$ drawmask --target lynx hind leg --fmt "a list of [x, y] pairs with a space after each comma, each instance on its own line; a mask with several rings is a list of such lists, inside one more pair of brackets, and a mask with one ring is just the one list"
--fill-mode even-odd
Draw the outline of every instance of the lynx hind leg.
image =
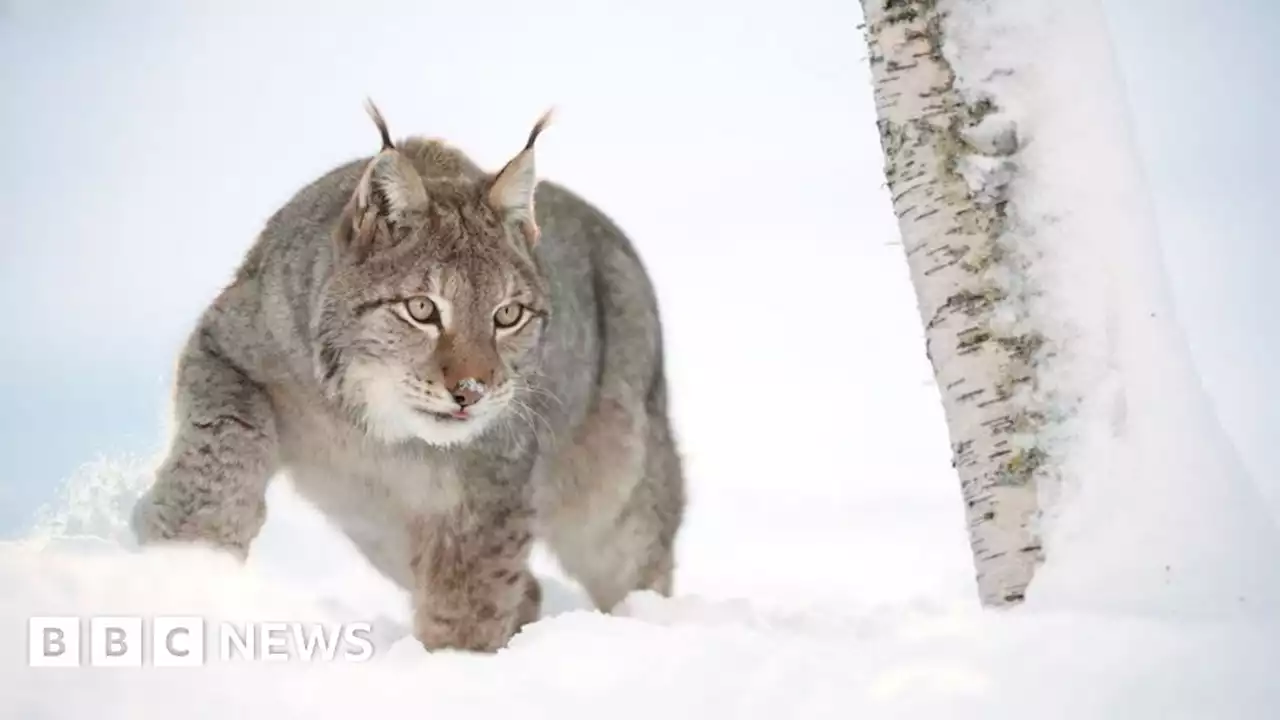
[[645, 530], [642, 534], [647, 540], [646, 548], [642, 552], [642, 561], [637, 564], [636, 580], [629, 590], [652, 590], [664, 596], [671, 596], [674, 591], [675, 549], [677, 535], [683, 519], [686, 497], [682, 465], [665, 415], [649, 414], [644, 476], [632, 501], [639, 507]]
[[590, 474], [571, 486], [587, 493], [573, 502], [575, 510], [557, 512], [547, 539], [567, 572], [583, 585], [598, 609], [611, 613], [632, 590], [651, 590], [668, 597], [673, 593], [675, 539], [684, 514], [685, 494], [681, 464], [664, 414], [648, 412], [638, 441], [644, 450], [641, 462], [613, 464], [590, 448], [578, 449], [600, 460], [575, 469]]
[[140, 498], [132, 513], [131, 525], [141, 545], [167, 541], [203, 542], [224, 549], [243, 559], [265, 520], [265, 492], [268, 481], [277, 468], [277, 441], [273, 411], [263, 390], [219, 351], [206, 333], [196, 332], [178, 363], [175, 393], [175, 434], [152, 487]]

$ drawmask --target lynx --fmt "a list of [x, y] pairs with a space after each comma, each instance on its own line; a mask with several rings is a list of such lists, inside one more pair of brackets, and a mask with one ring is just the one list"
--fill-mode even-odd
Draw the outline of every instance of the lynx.
[[675, 541], [686, 503], [682, 466], [669, 422], [662, 328], [650, 278], [628, 238], [602, 212], [567, 189], [535, 177], [534, 147], [551, 114], [537, 121], [524, 148], [497, 172], [484, 172], [462, 152], [440, 140], [411, 137], [394, 142], [381, 113], [367, 102], [382, 144], [379, 153], [339, 166], [302, 189], [271, 217], [231, 281], [203, 313], [180, 355], [174, 388], [175, 432], [155, 481], [133, 510], [132, 525], [140, 543], [189, 542], [212, 544], [245, 558], [265, 519], [265, 489], [280, 473], [350, 538], [372, 565], [411, 594], [414, 636], [426, 647], [494, 652], [540, 613], [541, 590], [527, 563], [532, 542], [542, 539], [601, 610], [610, 611], [633, 589], [672, 593]]

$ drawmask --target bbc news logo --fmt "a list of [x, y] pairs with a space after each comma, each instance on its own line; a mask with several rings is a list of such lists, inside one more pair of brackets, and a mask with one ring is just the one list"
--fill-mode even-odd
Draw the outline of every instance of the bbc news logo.
[[201, 666], [210, 661], [229, 662], [236, 660], [258, 662], [362, 662], [370, 659], [374, 650], [371, 623], [259, 622], [237, 623], [224, 621], [209, 623], [197, 616], [158, 616], [145, 623], [144, 618], [132, 616], [104, 616], [87, 618], [64, 616], [60, 617], [34, 617], [29, 620], [29, 664], [33, 667], [78, 667], [84, 665], [106, 667], [184, 667]]

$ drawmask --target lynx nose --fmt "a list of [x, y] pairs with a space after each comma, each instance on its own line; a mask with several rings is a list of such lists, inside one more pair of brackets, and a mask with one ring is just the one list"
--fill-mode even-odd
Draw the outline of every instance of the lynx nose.
[[478, 402], [483, 398], [485, 391], [485, 387], [482, 382], [473, 378], [465, 378], [457, 383], [451, 391], [451, 395], [456, 403], [463, 408], [471, 406]]

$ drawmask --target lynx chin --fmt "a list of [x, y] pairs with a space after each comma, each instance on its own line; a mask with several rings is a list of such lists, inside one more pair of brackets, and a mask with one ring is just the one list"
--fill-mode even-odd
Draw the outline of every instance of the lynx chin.
[[245, 558], [265, 519], [265, 489], [281, 472], [355, 543], [376, 568], [411, 592], [415, 635], [427, 647], [494, 651], [540, 612], [541, 591], [526, 562], [534, 538], [544, 540], [602, 610], [610, 610], [634, 589], [672, 593], [673, 548], [686, 504], [682, 469], [668, 419], [661, 325], [651, 281], [627, 237], [599, 210], [573, 193], [535, 176], [534, 147], [550, 116], [537, 121], [524, 148], [497, 172], [484, 172], [457, 148], [417, 136], [394, 142], [379, 111], [367, 104], [383, 145], [377, 154], [344, 164], [306, 186], [271, 217], [232, 280], [203, 313], [180, 356], [174, 392], [176, 432], [153, 485], [133, 510], [132, 525], [141, 543], [182, 541], [213, 544]]

